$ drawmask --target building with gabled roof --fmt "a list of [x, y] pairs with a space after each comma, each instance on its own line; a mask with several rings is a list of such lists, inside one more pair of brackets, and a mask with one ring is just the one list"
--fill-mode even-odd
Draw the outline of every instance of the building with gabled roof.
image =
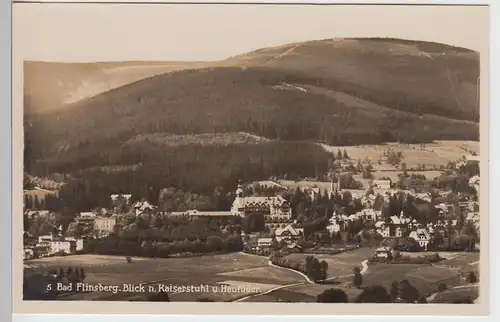
[[236, 192], [236, 197], [232, 204], [231, 211], [232, 215], [235, 216], [246, 217], [255, 214], [262, 214], [268, 227], [277, 223], [285, 224], [291, 222], [291, 210], [290, 203], [280, 195], [271, 197], [263, 196], [253, 196], [245, 197], [242, 186], [238, 185]]
[[283, 240], [288, 244], [289, 244], [297, 240], [301, 235], [299, 231], [300, 230], [295, 229], [291, 224], [289, 224], [283, 228], [277, 228], [274, 232], [276, 240], [279, 242]]
[[144, 213], [149, 213], [153, 211], [155, 207], [148, 202], [144, 200], [141, 201], [137, 201], [133, 206], [136, 215], [140, 215]]
[[409, 237], [414, 239], [422, 248], [427, 249], [427, 246], [430, 241], [431, 238], [429, 233], [427, 229], [423, 228], [417, 228], [417, 229], [410, 232]]
[[382, 223], [380, 221], [375, 224], [377, 233], [381, 235], [385, 238], [403, 237], [407, 236], [409, 227], [410, 220], [409, 218], [405, 218], [401, 215], [400, 217], [396, 216], [392, 216]]

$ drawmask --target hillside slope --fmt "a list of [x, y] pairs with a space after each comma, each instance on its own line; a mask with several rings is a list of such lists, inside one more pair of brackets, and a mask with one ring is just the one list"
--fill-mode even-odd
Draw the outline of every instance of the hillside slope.
[[91, 97], [133, 82], [164, 73], [188, 69], [210, 67], [267, 67], [297, 71], [313, 77], [317, 84], [322, 83], [336, 89], [349, 92], [383, 105], [389, 105], [394, 108], [411, 109], [419, 113], [430, 112], [449, 117], [478, 121], [477, 101], [477, 82], [479, 74], [479, 53], [464, 49], [441, 44], [393, 39], [372, 39], [334, 39], [308, 42], [261, 49], [218, 62], [118, 62], [96, 63], [56, 63], [27, 61], [24, 66], [25, 94], [31, 101], [31, 112], [41, 113], [68, 107], [68, 104]]
[[[113, 186], [125, 189], [142, 181], [156, 190], [174, 183], [179, 186], [196, 187], [204, 191], [214, 185], [233, 185], [236, 179], [249, 180], [262, 179], [279, 171], [296, 176], [314, 176], [326, 169], [328, 156], [304, 141], [338, 145], [374, 144], [394, 141], [415, 142], [429, 142], [433, 140], [479, 140], [478, 113], [475, 102], [479, 63], [477, 53], [444, 45], [391, 40], [347, 40], [343, 39], [308, 42], [261, 50], [225, 60], [204, 68], [174, 70], [112, 89], [98, 95], [82, 99], [50, 112], [25, 114], [25, 168], [42, 176], [51, 172], [84, 173], [89, 169], [116, 167], [138, 171], [131, 177], [118, 170], [126, 179], [117, 179], [116, 170], [112, 176]], [[25, 111], [38, 110], [36, 100], [27, 94]], [[103, 176], [94, 173], [93, 177], [103, 185]], [[259, 143], [248, 142], [248, 137], [260, 137]], [[306, 152], [317, 158], [304, 157]], [[246, 133], [235, 135], [225, 133]]]
[[434, 43], [382, 38], [373, 38], [369, 39], [334, 39], [292, 44], [276, 48], [263, 49], [228, 59], [225, 63], [229, 65], [252, 66], [260, 66], [285, 69], [311, 76], [318, 85], [350, 93], [354, 95], [389, 107], [417, 113], [428, 113], [461, 119], [477, 121], [479, 116], [477, 100], [477, 92], [479, 72], [479, 53], [470, 50]]

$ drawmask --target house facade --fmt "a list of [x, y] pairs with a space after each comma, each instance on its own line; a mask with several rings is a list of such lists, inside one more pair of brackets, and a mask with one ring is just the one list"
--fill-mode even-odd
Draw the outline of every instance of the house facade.
[[332, 216], [334, 217], [330, 218], [329, 222], [326, 228], [330, 234], [339, 232], [339, 231], [343, 230], [344, 225], [345, 227], [345, 222], [338, 219], [337, 216]]
[[367, 208], [369, 209], [364, 209], [362, 210], [357, 214], [358, 218], [366, 220], [377, 221], [379, 217], [378, 216], [377, 212], [375, 210], [371, 209]]
[[283, 228], [279, 228], [275, 230], [275, 237], [277, 242], [285, 241], [287, 244], [291, 244], [298, 240], [301, 235], [301, 231], [293, 227], [292, 225], [288, 224], [287, 226]]
[[409, 219], [401, 217], [393, 216], [386, 221], [379, 221], [375, 224], [377, 233], [379, 233], [382, 237], [387, 238], [393, 238], [404, 237], [408, 235], [409, 225]]
[[390, 179], [388, 180], [373, 180], [372, 185], [373, 188], [386, 189], [390, 189], [392, 183]]
[[116, 218], [114, 217], [96, 217], [94, 220], [94, 229], [100, 232], [111, 232], [113, 231], [116, 224]]
[[83, 227], [90, 227], [94, 225], [94, 221], [97, 215], [91, 212], [83, 212], [79, 214], [80, 215], [73, 220], [76, 221], [77, 224]]
[[430, 235], [427, 229], [421, 228], [416, 229], [410, 232], [409, 237], [414, 239], [422, 248], [427, 249], [427, 245], [428, 245], [431, 239]]
[[259, 238], [257, 241], [257, 248], [270, 248], [273, 242], [273, 238]]
[[258, 196], [245, 197], [243, 193], [243, 188], [239, 185], [236, 193], [236, 197], [231, 208], [231, 215], [236, 216], [245, 217], [254, 214], [263, 214], [266, 224], [268, 227], [272, 224], [285, 224], [291, 222], [291, 208], [289, 202], [281, 196], [268, 197]]
[[50, 244], [48, 243], [45, 243], [41, 244], [37, 244], [33, 249], [35, 258], [36, 257], [41, 257], [39, 258], [46, 257], [51, 253], [51, 251]]
[[59, 252], [63, 252], [66, 254], [70, 254], [76, 252], [76, 243], [75, 241], [61, 240], [54, 240], [50, 242], [50, 249], [52, 254], [55, 254]]
[[65, 239], [63, 240], [67, 241], [74, 242], [75, 246], [75, 251], [82, 251], [84, 248], [84, 239], [80, 238], [72, 237], [65, 237]]

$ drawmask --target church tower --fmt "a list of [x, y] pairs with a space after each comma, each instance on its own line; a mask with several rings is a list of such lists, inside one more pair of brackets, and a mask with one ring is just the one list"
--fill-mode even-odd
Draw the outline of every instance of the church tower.
[[231, 212], [233, 216], [243, 216], [243, 212], [239, 210], [243, 207], [244, 199], [244, 194], [243, 185], [239, 181], [236, 191], [234, 200], [231, 208]]

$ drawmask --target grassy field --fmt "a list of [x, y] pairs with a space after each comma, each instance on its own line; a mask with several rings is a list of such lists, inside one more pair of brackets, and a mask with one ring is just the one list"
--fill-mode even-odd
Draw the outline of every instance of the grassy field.
[[471, 286], [467, 287], [460, 288], [447, 290], [443, 292], [438, 293], [433, 299], [430, 303], [451, 303], [457, 299], [464, 299], [469, 298], [473, 300], [479, 296], [479, 288], [476, 286]]
[[[367, 247], [334, 255], [322, 254], [314, 254], [313, 256], [317, 258], [321, 261], [324, 260], [328, 263], [328, 278], [333, 278], [347, 275], [352, 274], [354, 266], [359, 266], [361, 269], [361, 262], [366, 259], [372, 256], [373, 249]], [[288, 255], [287, 258], [294, 260], [300, 261], [305, 259], [305, 257], [311, 254], [301, 254], [297, 253]]]
[[473, 264], [477, 264], [480, 259], [480, 252], [463, 252], [461, 253], [453, 253], [449, 256], [450, 253], [437, 253], [442, 257], [447, 258], [439, 263], [440, 265], [444, 265], [456, 267], [465, 267], [469, 266]]
[[472, 252], [470, 253], [459, 253], [440, 262], [439, 261], [439, 265], [451, 268], [462, 274], [465, 274], [471, 271], [474, 271], [478, 277], [480, 274], [480, 269], [479, 265], [480, 257], [480, 252]]
[[[218, 287], [218, 293], [211, 290], [196, 290], [189, 292], [170, 292], [171, 301], [194, 301], [203, 297], [218, 301], [232, 301], [250, 294], [259, 293], [283, 286], [288, 286], [269, 293], [248, 298], [245, 302], [315, 302], [317, 295], [329, 288], [341, 288], [348, 294], [350, 301], [354, 301], [361, 291], [352, 285], [352, 270], [355, 265], [361, 267], [361, 262], [371, 256], [373, 248], [361, 248], [356, 250], [335, 255], [315, 255], [318, 259], [327, 261], [329, 265], [328, 276], [329, 280], [321, 284], [307, 284], [299, 274], [286, 269], [268, 266], [268, 258], [239, 253], [188, 258], [170, 258], [166, 259], [134, 258], [128, 265], [122, 256], [79, 255], [64, 257], [55, 257], [25, 262], [25, 273], [47, 272], [52, 268], [84, 268], [87, 277], [85, 282], [90, 284], [119, 285], [125, 283], [151, 285], [156, 288], [161, 284], [169, 286], [195, 286], [204, 285]], [[435, 297], [435, 301], [447, 301], [450, 297], [477, 292], [477, 289], [471, 289], [464, 279], [462, 272], [470, 271], [479, 259], [479, 253], [446, 253], [441, 256], [449, 258], [434, 265], [400, 264], [368, 264], [368, 268], [363, 277], [363, 286], [383, 285], [388, 291], [393, 281], [407, 280], [418, 289], [422, 296], [429, 296], [437, 291], [438, 284], [444, 282], [450, 290], [445, 294]], [[68, 295], [61, 298], [67, 300], [119, 300], [123, 301], [146, 297], [144, 293], [124, 292], [116, 294], [93, 292]], [[291, 254], [286, 257], [295, 260], [303, 260], [307, 254]], [[222, 292], [222, 284], [233, 288]], [[457, 286], [461, 288], [452, 291]]]
[[[317, 295], [327, 289], [334, 288], [342, 288], [352, 301], [361, 291], [355, 288], [343, 287], [351, 278], [346, 276], [352, 274], [353, 267], [358, 265], [361, 269], [361, 262], [372, 255], [373, 249], [369, 248], [361, 248], [356, 250], [334, 255], [319, 254], [314, 256], [320, 260], [324, 260], [329, 263], [328, 274], [328, 278], [333, 279], [320, 284], [305, 284], [292, 286], [277, 290], [267, 294], [250, 298], [244, 302], [315, 302]], [[286, 257], [292, 260], [303, 260], [309, 254], [291, 254]]]
[[[473, 152], [479, 154], [479, 141], [434, 141], [436, 142], [425, 144], [424, 148], [417, 144], [404, 144], [392, 143], [373, 145], [343, 146], [332, 146], [321, 144], [327, 150], [336, 153], [339, 148], [342, 152], [345, 149], [350, 158], [354, 160], [354, 164], [359, 160], [369, 159], [374, 162], [380, 160], [383, 156], [384, 151], [390, 149], [403, 154], [403, 162], [407, 163], [407, 168], [415, 168], [419, 165], [424, 165], [428, 168], [437, 167], [445, 165], [450, 161], [455, 161], [459, 159], [464, 155], [469, 155]], [[376, 178], [389, 175], [384, 175], [385, 171], [379, 171], [374, 174]], [[426, 171], [416, 171], [425, 175], [430, 179], [434, 177]]]
[[[392, 283], [395, 281], [408, 280], [413, 286], [417, 288], [421, 296], [429, 296], [436, 292], [440, 283], [444, 283], [451, 289], [440, 297], [436, 297], [437, 302], [443, 301], [442, 297], [449, 302], [465, 293], [477, 294], [477, 289], [471, 288], [461, 276], [461, 271], [470, 270], [470, 266], [478, 261], [479, 253], [441, 253], [440, 256], [448, 258], [434, 265], [406, 264], [368, 264], [368, 268], [363, 277], [363, 286], [382, 285], [389, 291]], [[315, 302], [317, 295], [327, 289], [334, 288], [341, 288], [348, 296], [350, 301], [354, 301], [361, 291], [352, 285], [352, 270], [354, 266], [361, 266], [360, 262], [371, 256], [373, 250], [369, 248], [363, 248], [353, 251], [335, 255], [314, 255], [321, 260], [325, 260], [329, 263], [328, 278], [338, 276], [339, 278], [328, 281], [323, 284], [306, 284], [288, 287], [264, 295], [251, 298], [246, 301], [250, 302]], [[292, 254], [287, 257], [296, 260], [302, 260], [306, 255], [302, 254]], [[452, 291], [451, 287], [460, 287]]]
[[23, 193], [24, 196], [28, 196], [34, 199], [35, 201], [35, 198], [40, 201], [45, 200], [46, 197], [49, 196], [57, 196], [58, 192], [56, 191], [47, 190], [43, 189], [34, 189], [32, 190], [25, 190]]
[[[236, 253], [234, 254], [172, 259], [164, 259], [134, 258], [132, 263], [127, 264], [124, 257], [112, 256], [79, 255], [64, 257], [54, 257], [26, 262], [25, 272], [46, 272], [52, 268], [84, 268], [87, 277], [85, 282], [91, 284], [120, 285], [124, 283], [153, 285], [155, 287], [160, 284], [173, 286], [204, 285], [214, 286], [224, 284], [233, 287], [239, 287], [244, 291], [219, 293], [207, 292], [182, 292], [169, 294], [172, 301], [194, 301], [202, 297], [207, 297], [219, 301], [228, 301], [245, 295], [244, 290], [252, 289], [262, 291], [281, 285], [297, 283], [305, 280], [298, 274], [279, 268], [269, 267], [267, 258]], [[92, 292], [94, 293], [79, 293], [64, 297], [68, 300], [125, 300], [145, 294], [131, 293], [120, 293], [116, 294]]]

